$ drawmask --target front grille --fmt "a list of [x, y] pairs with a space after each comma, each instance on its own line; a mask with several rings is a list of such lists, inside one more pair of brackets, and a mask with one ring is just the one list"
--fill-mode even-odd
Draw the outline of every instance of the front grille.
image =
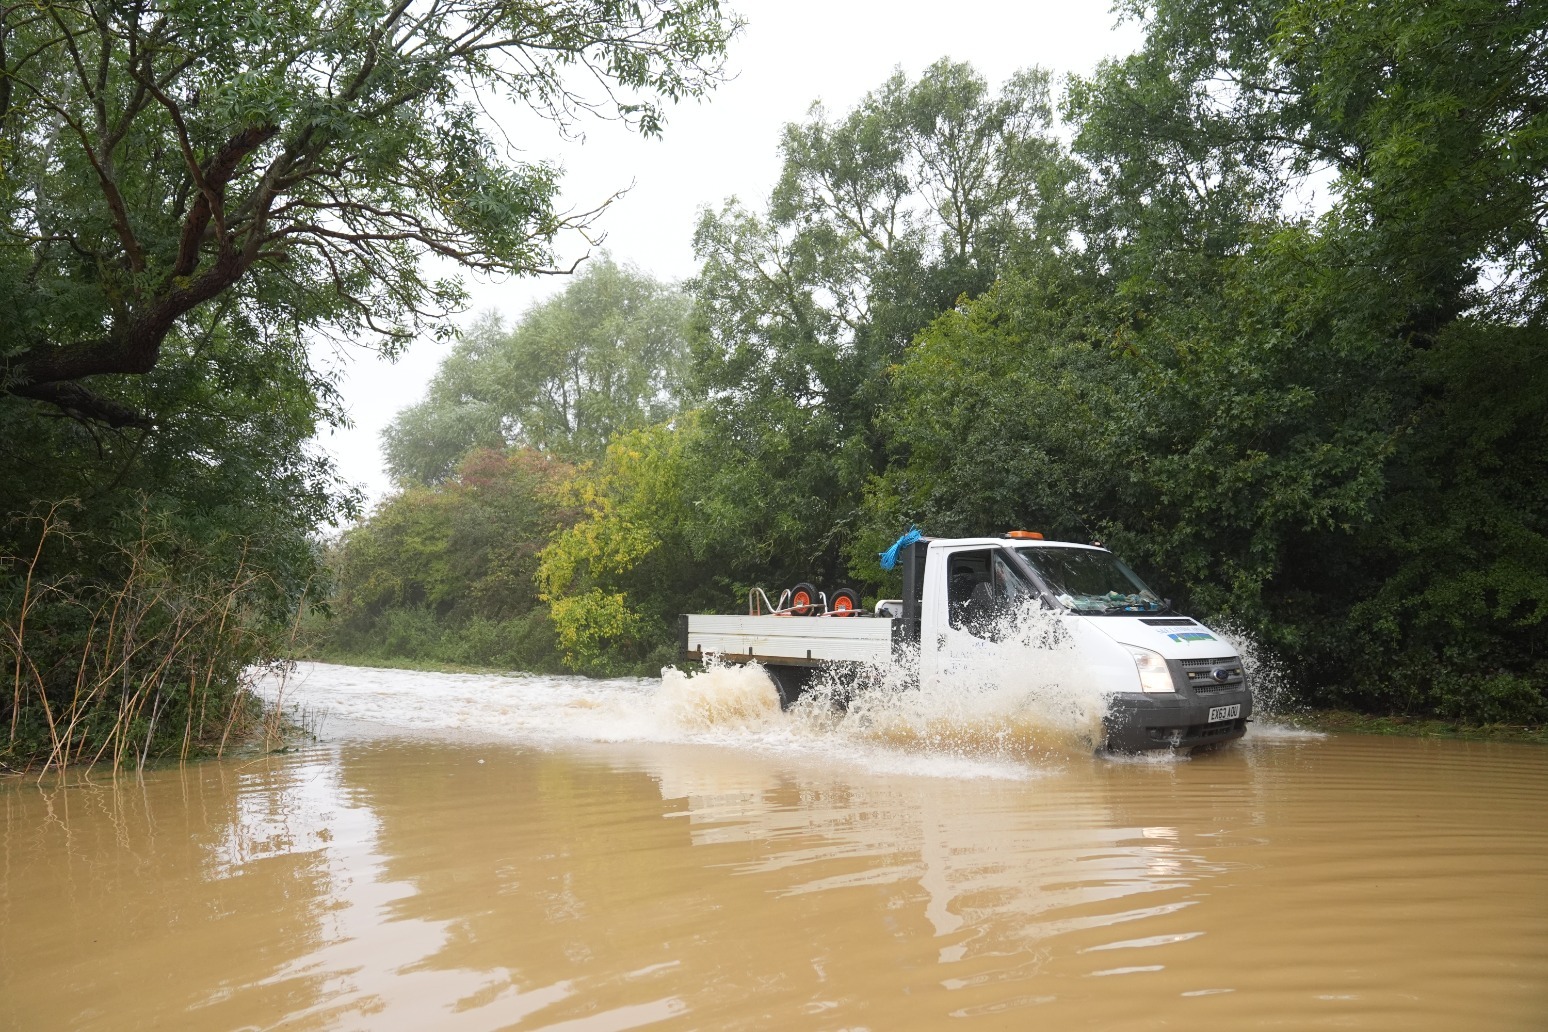
[[[1242, 687], [1245, 683], [1245, 671], [1240, 657], [1227, 657], [1204, 659], [1187, 659], [1176, 661], [1183, 680], [1197, 694], [1206, 694]], [[1216, 677], [1216, 670], [1224, 671], [1224, 681]]]

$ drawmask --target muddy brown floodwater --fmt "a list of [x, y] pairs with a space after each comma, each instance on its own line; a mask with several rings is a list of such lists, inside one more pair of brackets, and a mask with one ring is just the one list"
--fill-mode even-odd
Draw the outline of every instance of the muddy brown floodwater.
[[263, 1029], [480, 1030], [759, 1029], [1548, 1029], [1548, 749], [1522, 745], [1261, 732], [1220, 753], [1184, 761], [1113, 762], [1036, 732], [998, 738], [978, 724], [934, 720], [927, 733], [867, 735], [719, 702], [688, 713], [654, 682], [460, 678], [313, 667], [289, 693], [327, 717], [319, 744], [292, 754], [58, 783], [0, 783], [0, 1030]]

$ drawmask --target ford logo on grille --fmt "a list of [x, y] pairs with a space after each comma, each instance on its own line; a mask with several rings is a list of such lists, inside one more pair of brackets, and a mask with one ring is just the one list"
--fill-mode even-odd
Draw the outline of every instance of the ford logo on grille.
[[1211, 671], [1211, 675], [1218, 683], [1224, 683], [1230, 680], [1235, 671], [1228, 668], [1216, 668]]

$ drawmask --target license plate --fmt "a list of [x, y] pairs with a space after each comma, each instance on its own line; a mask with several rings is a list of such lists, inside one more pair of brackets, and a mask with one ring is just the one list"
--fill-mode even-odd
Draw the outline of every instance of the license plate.
[[1208, 711], [1207, 722], [1211, 723], [1239, 718], [1241, 711], [1241, 704], [1213, 707]]

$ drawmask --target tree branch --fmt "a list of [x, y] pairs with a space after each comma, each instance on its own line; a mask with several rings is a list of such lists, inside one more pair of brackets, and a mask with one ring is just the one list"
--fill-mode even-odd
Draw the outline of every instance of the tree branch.
[[116, 428], [131, 427], [148, 429], [154, 426], [154, 421], [147, 415], [132, 407], [96, 394], [76, 382], [54, 382], [48, 383], [13, 385], [8, 389], [11, 394], [52, 404], [69, 417], [87, 423], [101, 423]]

